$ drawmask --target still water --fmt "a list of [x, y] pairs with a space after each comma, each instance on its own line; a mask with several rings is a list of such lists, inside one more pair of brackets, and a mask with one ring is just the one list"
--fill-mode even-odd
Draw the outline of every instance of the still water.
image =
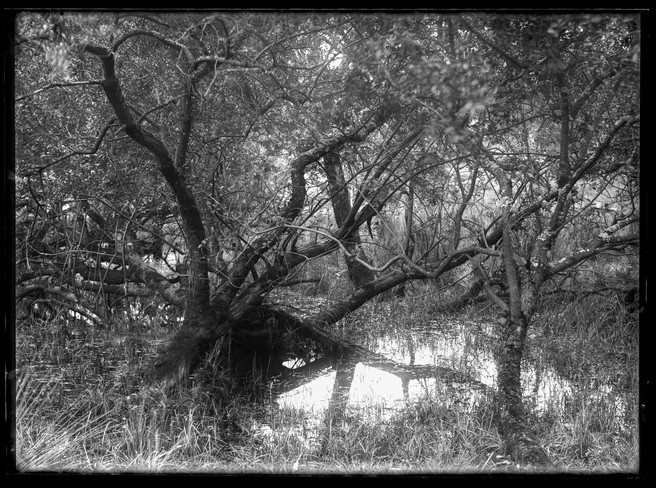
[[[395, 363], [416, 372], [409, 377], [369, 361], [336, 364], [313, 373], [301, 386], [276, 394], [272, 401], [280, 408], [290, 408], [312, 413], [321, 416], [335, 400], [335, 391], [340, 382], [337, 377], [340, 370], [351, 368], [345, 385], [342, 379], [340, 396], [347, 408], [355, 409], [361, 414], [386, 418], [405, 406], [430, 395], [459, 394], [472, 401], [480, 395], [493, 392], [496, 387], [497, 370], [493, 351], [490, 345], [494, 338], [493, 326], [473, 322], [470, 327], [459, 328], [459, 334], [448, 334], [440, 331], [415, 329], [406, 331], [402, 334], [384, 335], [376, 338], [368, 345], [369, 349], [384, 356]], [[577, 389], [570, 381], [559, 376], [553, 368], [544, 364], [533, 364], [528, 362], [523, 363], [522, 381], [524, 397], [534, 410], [538, 412], [564, 404], [576, 394]], [[614, 395], [611, 387], [602, 385], [592, 395], [615, 397], [612, 407], [619, 416], [624, 415], [627, 407], [624, 399]], [[472, 383], [464, 382], [455, 383], [437, 372], [461, 372], [471, 378]]]

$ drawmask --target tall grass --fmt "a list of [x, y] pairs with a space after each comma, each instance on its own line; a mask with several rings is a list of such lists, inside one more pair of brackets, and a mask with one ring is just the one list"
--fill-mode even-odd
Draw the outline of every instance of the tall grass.
[[31, 377], [29, 371], [18, 380], [16, 400], [16, 466], [19, 471], [56, 471], [80, 468], [85, 469], [91, 461], [91, 450], [95, 452], [107, 443], [114, 426], [109, 410], [104, 411], [89, 403], [78, 408], [52, 409], [52, 401], [57, 392], [56, 378], [41, 382]]
[[[17, 331], [17, 355], [19, 370], [16, 400], [16, 461], [20, 471], [201, 472], [298, 473], [451, 472], [484, 471], [513, 468], [504, 457], [494, 418], [493, 399], [438, 387], [387, 416], [343, 406], [332, 406], [322, 413], [277, 407], [266, 394], [266, 381], [239, 387], [218, 368], [212, 353], [195, 376], [192, 388], [162, 391], [142, 389], [135, 369], [155, 353], [157, 340], [168, 337], [169, 332], [143, 331], [148, 340], [139, 341], [118, 323], [112, 332], [92, 331], [85, 341], [71, 335], [63, 322], [31, 322], [21, 323]], [[587, 300], [546, 302], [530, 329], [526, 355], [527, 364], [553, 368], [572, 382], [573, 390], [538, 410], [527, 400], [532, 431], [559, 468], [566, 471], [628, 471], [636, 469], [639, 450], [637, 416], [637, 316], [610, 299], [592, 296]], [[480, 321], [493, 322], [494, 314], [483, 306], [467, 309], [459, 316], [438, 316], [432, 311], [430, 289], [415, 289], [406, 298], [368, 304], [336, 325], [336, 330], [368, 346], [380, 334], [401, 334], [415, 328], [429, 327], [447, 335], [476, 338], [475, 347], [486, 347]]]
[[573, 390], [553, 401], [539, 414], [534, 414], [532, 420], [539, 427], [551, 456], [570, 469], [610, 471], [634, 471], [638, 469], [639, 448], [638, 401], [639, 396], [638, 315], [635, 310], [630, 311], [615, 293], [585, 295], [568, 301], [561, 296], [546, 300], [532, 327], [532, 339], [527, 350], [527, 360], [532, 361], [539, 359], [573, 384]]
[[197, 391], [184, 392], [147, 391], [126, 397], [109, 400], [99, 391], [77, 392], [75, 404], [65, 409], [53, 408], [53, 393], [57, 391], [56, 379], [41, 383], [31, 375], [27, 374], [19, 379], [16, 400], [16, 467], [21, 472], [44, 471], [118, 471], [122, 472], [200, 470], [206, 464], [214, 468], [230, 449], [226, 437], [230, 431], [223, 422], [222, 417], [215, 417]]

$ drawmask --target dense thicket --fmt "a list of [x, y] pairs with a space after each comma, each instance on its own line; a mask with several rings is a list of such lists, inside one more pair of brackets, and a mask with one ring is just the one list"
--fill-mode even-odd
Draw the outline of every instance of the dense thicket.
[[[16, 297], [19, 313], [46, 313], [60, 307], [102, 324], [131, 297], [148, 297], [157, 306], [163, 303], [183, 311], [176, 338], [151, 369], [153, 378], [184, 381], [211, 348], [236, 344], [280, 365], [289, 354], [299, 354], [299, 340], [315, 340], [330, 348], [351, 347], [324, 329], [370, 300], [384, 297], [414, 280], [454, 279], [466, 267], [474, 273], [473, 291], [483, 290], [499, 309], [503, 326], [498, 380], [503, 432], [517, 444], [522, 415], [520, 366], [526, 333], [544, 287], [562, 283], [574, 267], [601, 254], [635, 254], [638, 243], [640, 138], [639, 85], [640, 19], [632, 15], [478, 15], [276, 14], [209, 12], [177, 13], [32, 13], [17, 15], [15, 41]], [[340, 298], [309, 316], [298, 316], [275, 308], [266, 298], [281, 286], [325, 286], [326, 280], [312, 264], [332, 253], [342, 256], [348, 281], [342, 282]]]

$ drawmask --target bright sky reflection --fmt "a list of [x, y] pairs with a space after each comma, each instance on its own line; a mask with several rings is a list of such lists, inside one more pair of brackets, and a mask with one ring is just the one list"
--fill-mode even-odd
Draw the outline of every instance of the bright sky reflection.
[[[422, 333], [403, 337], [380, 337], [373, 349], [400, 364], [431, 365], [450, 368], [454, 370], [466, 372], [491, 388], [496, 387], [496, 367], [493, 355], [467, 338]], [[410, 379], [405, 386], [401, 378], [391, 373], [363, 363], [358, 363], [355, 368], [348, 398], [349, 408], [356, 408], [365, 416], [368, 411], [377, 415], [388, 414], [412, 401], [426, 396], [444, 385], [434, 378]], [[334, 370], [327, 369], [309, 382], [293, 390], [279, 395], [275, 400], [279, 407], [288, 407], [309, 412], [320, 413], [330, 405], [336, 374]], [[538, 380], [534, 367], [525, 367], [522, 376], [525, 397], [532, 400], [535, 407], [541, 410], [574, 394], [575, 390], [570, 382], [560, 377], [550, 368], [543, 368]], [[618, 399], [622, 404], [612, 405], [619, 412], [625, 411], [626, 405]], [[601, 389], [597, 395], [604, 395]]]

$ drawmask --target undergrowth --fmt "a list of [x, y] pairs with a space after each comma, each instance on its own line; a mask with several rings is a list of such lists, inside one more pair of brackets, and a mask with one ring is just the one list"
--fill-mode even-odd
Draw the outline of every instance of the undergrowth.
[[[156, 352], [156, 347], [170, 336], [171, 331], [149, 329], [138, 333], [116, 323], [113, 331], [86, 331], [83, 337], [71, 333], [71, 323], [31, 319], [17, 325], [17, 363], [15, 452], [18, 471], [128, 472], [367, 473], [401, 472], [416, 473], [481, 472], [518, 469], [504, 458], [494, 418], [494, 398], [458, 393], [438, 385], [387, 416], [333, 404], [323, 413], [278, 407], [271, 397], [271, 384], [265, 379], [238, 385], [208, 357], [189, 388], [161, 391], [144, 388], [137, 372]], [[620, 302], [593, 295], [584, 300], [546, 302], [531, 327], [526, 352], [527, 366], [551, 369], [574, 385], [570, 391], [560, 391], [538, 404], [535, 396], [526, 395], [531, 429], [560, 471], [568, 472], [635, 472], [639, 455], [637, 412], [638, 401], [637, 313], [627, 311]], [[336, 325], [335, 330], [365, 345], [375, 345], [374, 337], [428, 328], [443, 337], [465, 337], [473, 348], [493, 347], [494, 315], [483, 303], [453, 316], [439, 316], [431, 312], [429, 294], [416, 293], [405, 298], [369, 304]]]

